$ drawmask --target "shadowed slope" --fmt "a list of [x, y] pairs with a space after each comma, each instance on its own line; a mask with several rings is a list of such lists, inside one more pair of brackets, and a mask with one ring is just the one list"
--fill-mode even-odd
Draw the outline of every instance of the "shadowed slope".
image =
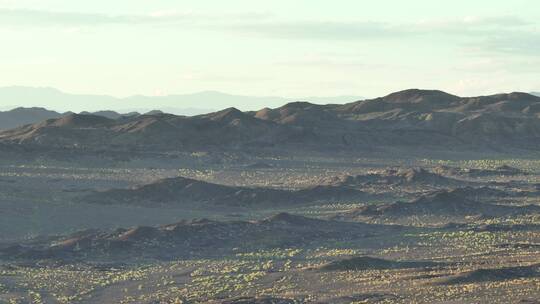
[[150, 206], [171, 205], [187, 205], [194, 203], [200, 206], [273, 206], [335, 200], [343, 201], [366, 198], [370, 195], [361, 191], [342, 186], [317, 186], [295, 191], [264, 188], [254, 188], [227, 186], [181, 177], [164, 179], [148, 184], [129, 189], [114, 189], [92, 193], [81, 198], [82, 202], [102, 204], [125, 204]]

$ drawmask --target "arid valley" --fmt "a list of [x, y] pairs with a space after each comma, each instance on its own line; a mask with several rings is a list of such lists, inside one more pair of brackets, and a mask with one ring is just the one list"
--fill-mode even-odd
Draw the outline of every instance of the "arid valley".
[[409, 303], [536, 303], [540, 296], [540, 97], [522, 93], [463, 98], [438, 91], [406, 90], [380, 98], [341, 105], [316, 105], [305, 102], [291, 103], [278, 108], [244, 112], [232, 109], [191, 117], [157, 113], [110, 117], [99, 114], [67, 114], [0, 131], [0, 303]]

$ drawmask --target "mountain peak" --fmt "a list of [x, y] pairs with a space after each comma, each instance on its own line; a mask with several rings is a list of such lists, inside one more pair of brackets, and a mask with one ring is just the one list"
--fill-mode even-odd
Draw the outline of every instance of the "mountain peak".
[[439, 90], [408, 89], [408, 90], [399, 91], [388, 95], [382, 98], [385, 102], [394, 103], [421, 103], [425, 102], [441, 104], [449, 103], [460, 99], [459, 97]]
[[220, 111], [209, 114], [210, 119], [218, 121], [239, 119], [246, 116], [243, 112], [234, 107], [231, 107]]
[[305, 101], [294, 101], [296, 102], [291, 102], [284, 105], [282, 108], [289, 108], [302, 109], [310, 107], [315, 106], [315, 104]]

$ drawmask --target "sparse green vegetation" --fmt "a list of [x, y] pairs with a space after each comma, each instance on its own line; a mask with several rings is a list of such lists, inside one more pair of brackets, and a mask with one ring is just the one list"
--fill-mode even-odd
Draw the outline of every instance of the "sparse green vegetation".
[[[447, 301], [509, 303], [538, 296], [540, 292], [540, 277], [531, 276], [492, 282], [488, 281], [449, 285], [440, 283], [449, 278], [458, 277], [480, 268], [492, 269], [539, 263], [540, 237], [540, 215], [532, 213], [497, 217], [471, 216], [467, 217], [423, 216], [355, 219], [363, 224], [404, 225], [388, 235], [381, 228], [367, 231], [365, 227], [351, 238], [329, 237], [329, 230], [322, 229], [317, 237], [306, 240], [304, 234], [315, 229], [297, 230], [299, 242], [283, 246], [278, 242], [284, 234], [262, 233], [267, 230], [294, 224], [294, 220], [280, 219], [259, 231], [249, 249], [239, 241], [230, 251], [198, 253], [196, 245], [186, 257], [158, 259], [136, 254], [120, 260], [113, 256], [99, 256], [99, 250], [81, 259], [59, 263], [47, 259], [35, 264], [18, 261], [3, 261], [0, 265], [0, 303], [98, 303], [103, 302], [126, 303], [201, 303], [222, 298], [270, 296], [295, 300], [299, 303], [340, 301], [348, 303], [427, 303]], [[64, 192], [51, 187], [51, 182], [41, 183], [36, 180], [72, 180], [79, 188], [104, 186], [103, 180], [120, 185], [152, 181], [160, 178], [179, 175], [228, 185], [288, 189], [299, 189], [343, 173], [351, 175], [382, 171], [377, 159], [354, 159], [355, 167], [345, 167], [344, 162], [304, 164], [293, 168], [277, 166], [263, 170], [216, 167], [143, 169], [137, 168], [71, 168], [67, 166], [12, 166], [0, 173], [0, 178], [13, 179], [0, 194], [16, 202], [22, 213], [32, 210], [42, 214], [76, 196], [77, 192]], [[184, 219], [207, 218], [222, 221], [246, 221], [257, 227], [257, 221], [284, 211], [295, 215], [321, 219], [337, 218], [348, 211], [367, 205], [413, 199], [421, 194], [439, 189], [431, 185], [370, 183], [356, 187], [377, 196], [374, 200], [349, 202], [334, 200], [296, 206], [225, 210], [189, 210], [180, 208], [163, 211], [144, 210], [145, 216], [133, 220], [150, 219], [147, 223], [169, 223]], [[540, 169], [538, 160], [500, 159], [460, 161], [421, 160], [405, 162], [408, 166], [421, 165], [428, 168], [440, 165], [463, 168], [494, 169], [506, 165], [530, 172], [527, 176], [515, 175], [511, 186], [498, 185], [497, 189], [504, 191], [525, 190], [533, 193]], [[437, 267], [410, 269], [377, 269], [322, 272], [318, 270], [322, 265], [359, 256], [368, 256], [394, 261], [431, 261], [441, 264]], [[486, 202], [507, 205], [539, 204], [535, 195], [524, 196], [517, 195], [506, 198], [485, 198]], [[140, 246], [158, 246], [163, 242], [171, 252], [179, 252], [186, 246], [183, 242], [143, 240]], [[489, 181], [502, 183], [510, 177], [495, 176], [470, 178], [463, 175], [459, 180], [470, 180], [483, 185]], [[118, 218], [127, 218], [136, 212], [119, 207], [103, 206]], [[61, 232], [69, 224], [69, 232], [80, 230], [82, 223], [65, 221], [55, 232]], [[219, 241], [231, 237], [230, 233], [246, 230], [229, 230], [226, 225], [219, 228]], [[42, 219], [38, 216], [31, 225], [20, 225], [30, 234]], [[6, 216], [1, 225], [14, 225], [19, 218]], [[41, 192], [24, 193], [27, 182]], [[196, 152], [193, 157], [200, 160], [211, 156]], [[104, 227], [130, 227], [129, 222]], [[76, 205], [70, 205], [73, 210], [89, 210]], [[285, 161], [278, 158], [266, 158], [274, 162]], [[506, 227], [519, 227], [511, 231]], [[392, 164], [404, 164], [395, 160]]]

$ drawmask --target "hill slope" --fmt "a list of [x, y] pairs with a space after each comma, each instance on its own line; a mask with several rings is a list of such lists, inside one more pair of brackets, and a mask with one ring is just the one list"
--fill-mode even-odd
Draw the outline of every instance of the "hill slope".
[[195, 220], [157, 227], [136, 227], [128, 229], [118, 229], [110, 232], [91, 230], [43, 240], [35, 240], [10, 246], [0, 250], [0, 257], [8, 259], [41, 259], [45, 258], [64, 259], [83, 257], [88, 260], [93, 258], [116, 257], [122, 260], [146, 258], [172, 259], [202, 255], [209, 256], [216, 256], [232, 250], [249, 250], [306, 245], [313, 241], [330, 240], [348, 240], [401, 231], [403, 227], [319, 220], [283, 213], [262, 220], [250, 222], [241, 221], [225, 222], [205, 220]]
[[85, 196], [81, 200], [88, 203], [107, 204], [125, 204], [150, 206], [171, 205], [185, 205], [194, 204], [198, 206], [234, 206], [245, 207], [290, 205], [321, 201], [344, 201], [365, 198], [369, 195], [364, 192], [341, 186], [318, 186], [295, 191], [261, 188], [234, 187], [210, 183], [182, 177], [175, 177], [161, 180], [129, 189], [115, 189], [99, 192], [95, 192]]

